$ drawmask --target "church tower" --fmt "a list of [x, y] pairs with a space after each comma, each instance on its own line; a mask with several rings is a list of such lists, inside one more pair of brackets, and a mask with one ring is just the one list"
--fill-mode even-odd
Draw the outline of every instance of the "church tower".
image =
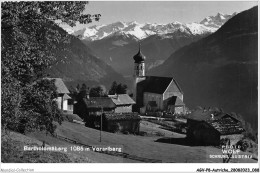
[[136, 96], [137, 98], [137, 84], [142, 81], [145, 80], [145, 56], [141, 53], [140, 42], [139, 44], [139, 50], [137, 54], [133, 57], [134, 61], [134, 76], [133, 74], [134, 79], [133, 84], [134, 82], [133, 91], [133, 98], [136, 102], [137, 101]]

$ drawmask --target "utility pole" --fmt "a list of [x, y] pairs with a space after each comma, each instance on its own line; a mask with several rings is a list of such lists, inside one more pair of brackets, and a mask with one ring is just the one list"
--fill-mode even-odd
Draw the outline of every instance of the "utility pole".
[[103, 111], [103, 107], [101, 105], [101, 112], [100, 119], [101, 117], [100, 122], [100, 141], [101, 143], [102, 131], [102, 119]]
[[[100, 105], [101, 109], [100, 122], [100, 143], [102, 140], [101, 141], [102, 136], [102, 125], [103, 127], [102, 121], [103, 111], [103, 107], [101, 103]], [[100, 96], [99, 97], [101, 98], [102, 93], [100, 90]]]

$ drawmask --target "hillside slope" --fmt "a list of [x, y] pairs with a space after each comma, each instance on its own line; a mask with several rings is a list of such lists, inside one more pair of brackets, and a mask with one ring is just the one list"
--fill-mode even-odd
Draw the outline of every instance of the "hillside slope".
[[240, 113], [248, 121], [252, 123], [255, 128], [257, 127], [257, 110], [258, 106], [257, 101], [258, 63], [258, 7], [255, 7], [246, 11], [239, 13], [222, 26], [217, 32], [197, 42], [191, 44], [180, 49], [174, 53], [160, 66], [152, 70], [149, 74], [165, 76], [174, 76], [181, 86], [184, 92], [184, 101], [188, 107], [193, 108], [198, 105], [204, 107], [218, 107], [222, 108], [227, 112], [233, 112]]
[[52, 65], [48, 71], [51, 77], [59, 77], [63, 79], [68, 85], [72, 85], [74, 86], [78, 83], [85, 83], [89, 86], [98, 84], [102, 84], [106, 86], [111, 86], [111, 80], [115, 80], [117, 81], [124, 82], [124, 78], [118, 73], [114, 71], [111, 67], [101, 60], [94, 56], [92, 51], [77, 38], [75, 36], [69, 35], [61, 28], [57, 26], [57, 31], [62, 32], [68, 36], [71, 41], [67, 44], [61, 44], [58, 46], [64, 50], [60, 51], [53, 51], [56, 58], [56, 62]]
[[[190, 146], [185, 144], [181, 144], [176, 141], [182, 141], [184, 137], [174, 135], [170, 138], [161, 136], [156, 136], [150, 137], [134, 135], [127, 135], [116, 133], [102, 132], [102, 142], [100, 142], [100, 131], [95, 129], [90, 128], [80, 125], [68, 122], [63, 122], [61, 126], [58, 127], [56, 131], [57, 134], [82, 143], [95, 146], [108, 146], [115, 147], [113, 146], [122, 147], [122, 152], [123, 152], [140, 157], [151, 159], [161, 160], [164, 163], [219, 163], [223, 161], [222, 159], [210, 158], [209, 157], [210, 154], [218, 155], [222, 153], [221, 149], [216, 147], [208, 146]], [[257, 161], [250, 159], [231, 159], [231, 163], [253, 163]], [[39, 139], [45, 138], [45, 134], [33, 133], [28, 136], [30, 136]], [[133, 160], [122, 158], [120, 159], [126, 163], [132, 162]], [[160, 142], [160, 140], [168, 140], [168, 142]], [[241, 152], [242, 155], [246, 153]], [[84, 152], [80, 153], [84, 155]]]
[[[70, 154], [65, 152], [51, 151], [28, 151], [24, 150], [25, 145], [26, 146], [33, 147], [31, 146], [41, 147], [43, 142], [33, 138], [29, 137], [16, 132], [15, 132], [10, 131], [8, 135], [2, 135], [1, 152], [1, 162], [6, 163], [74, 163], [81, 162], [90, 163], [91, 161], [87, 159], [74, 154]], [[47, 148], [50, 145], [46, 145]]]
[[[133, 56], [138, 52], [138, 41], [130, 35], [125, 36], [119, 35], [113, 35], [113, 36], [105, 38], [101, 40], [91, 41], [87, 41], [81, 40], [94, 51], [97, 56], [108, 64], [112, 66], [116, 71], [121, 73], [126, 76], [132, 75], [134, 66], [133, 60]], [[171, 53], [180, 48], [191, 43], [200, 39], [208, 35], [209, 34], [195, 35], [179, 31], [174, 32], [176, 33], [171, 33], [160, 35], [153, 35], [146, 38], [141, 41], [141, 47], [142, 51], [147, 58], [146, 61], [146, 66], [147, 70], [151, 69], [164, 62]]]
[[[122, 159], [122, 158], [90, 151], [82, 152], [71, 150], [71, 147], [76, 147], [77, 145], [56, 138], [43, 132], [33, 133], [38, 135], [35, 139], [35, 137], [26, 136], [22, 134], [15, 132], [10, 131], [8, 135], [2, 135], [1, 152], [1, 162], [6, 163], [121, 163], [128, 159]], [[67, 148], [67, 150], [55, 151], [44, 151], [46, 152], [38, 151], [24, 151], [24, 146], [28, 146], [31, 147], [35, 146], [37, 147], [41, 147], [44, 141], [46, 142], [45, 147], [54, 147]]]

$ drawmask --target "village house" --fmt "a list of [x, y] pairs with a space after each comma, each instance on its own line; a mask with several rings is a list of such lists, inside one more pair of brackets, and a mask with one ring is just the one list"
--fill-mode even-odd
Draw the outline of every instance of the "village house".
[[78, 100], [76, 104], [74, 104], [74, 112], [72, 113], [79, 115], [84, 121], [86, 126], [93, 128], [97, 128], [98, 126], [100, 129], [101, 116], [105, 113], [111, 113], [115, 112], [116, 105], [114, 103], [111, 98], [107, 97], [90, 97], [88, 96], [87, 98], [83, 98], [79, 100]]
[[71, 111], [72, 113], [73, 108], [74, 107], [70, 105], [73, 105], [71, 97], [69, 95], [70, 93], [68, 89], [61, 78], [46, 78], [49, 80], [54, 80], [55, 85], [57, 88], [58, 97], [56, 99], [58, 106], [58, 108], [64, 112]]
[[115, 113], [119, 113], [132, 112], [132, 107], [135, 103], [133, 99], [127, 94], [117, 94], [113, 95], [108, 95], [108, 97], [112, 99], [112, 100], [115, 104], [116, 106]]
[[134, 87], [133, 97], [136, 102], [135, 109], [139, 112], [144, 113], [144, 112], [153, 110], [156, 111], [170, 111], [173, 113], [181, 114], [179, 113], [185, 113], [185, 105], [183, 102], [183, 92], [180, 87], [176, 80], [172, 77], [149, 76], [145, 76], [145, 56], [141, 52], [139, 44], [139, 50], [137, 54], [133, 57], [134, 61], [134, 80], [133, 85], [134, 83], [133, 89]]
[[188, 119], [187, 120], [187, 138], [188, 138], [199, 144], [206, 145], [213, 145], [217, 146], [221, 145], [221, 143], [225, 141], [229, 143], [227, 144], [233, 145], [243, 138], [242, 132], [244, 132], [244, 130], [241, 125], [241, 123], [237, 119], [233, 117], [228, 114], [222, 113], [216, 113], [212, 111], [198, 110], [196, 110], [196, 111], [189, 115]]
[[86, 98], [83, 98], [79, 100], [78, 100], [76, 104], [74, 104], [74, 109], [73, 113], [78, 115], [85, 121], [87, 126], [92, 127], [96, 126], [95, 125], [95, 121], [99, 121], [100, 119], [100, 115], [104, 113], [110, 113], [115, 112], [116, 106], [112, 99], [108, 97], [90, 97]]
[[87, 94], [87, 98], [83, 98], [77, 102], [74, 106], [74, 113], [80, 116], [84, 121], [86, 126], [94, 128], [100, 128], [101, 122], [102, 117], [102, 129], [106, 131], [113, 132], [119, 132], [138, 133], [139, 131], [141, 117], [136, 113], [132, 113], [132, 106], [135, 102], [126, 94], [121, 94], [119, 95], [109, 95], [109, 97], [89, 97]]

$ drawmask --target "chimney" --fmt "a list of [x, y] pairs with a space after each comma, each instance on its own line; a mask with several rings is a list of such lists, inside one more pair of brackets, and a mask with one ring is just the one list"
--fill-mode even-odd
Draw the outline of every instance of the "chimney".
[[86, 98], [89, 99], [90, 97], [89, 96], [89, 92], [86, 93]]
[[85, 96], [88, 100], [90, 98], [89, 94], [90, 90], [88, 86], [86, 93], [86, 96]]

